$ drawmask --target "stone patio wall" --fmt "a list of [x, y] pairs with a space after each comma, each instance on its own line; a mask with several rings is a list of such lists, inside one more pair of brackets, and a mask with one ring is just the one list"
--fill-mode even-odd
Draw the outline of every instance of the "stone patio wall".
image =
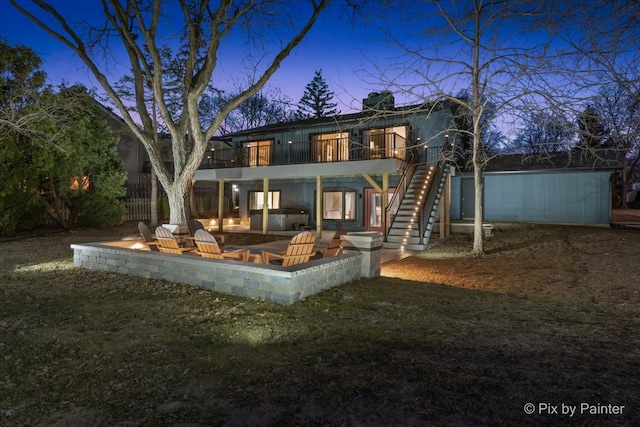
[[178, 255], [133, 249], [135, 242], [105, 242], [105, 243], [72, 244], [75, 266], [179, 283], [204, 287], [218, 292], [264, 300], [284, 305], [288, 305], [330, 288], [350, 282], [362, 277], [371, 277], [370, 271], [379, 271], [379, 267], [363, 266], [363, 262], [369, 262], [371, 258], [371, 251], [362, 252], [354, 251], [330, 258], [317, 260], [291, 267], [283, 267], [231, 260], [220, 260], [205, 258], [193, 255]]

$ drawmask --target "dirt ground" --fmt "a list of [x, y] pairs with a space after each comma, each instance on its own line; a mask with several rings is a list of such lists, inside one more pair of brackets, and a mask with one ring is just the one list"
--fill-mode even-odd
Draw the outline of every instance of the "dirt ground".
[[614, 210], [614, 227], [594, 227], [516, 224], [496, 224], [494, 233], [485, 240], [485, 256], [477, 258], [468, 255], [473, 243], [470, 235], [453, 235], [444, 240], [432, 239], [430, 250], [382, 267], [383, 276], [426, 282], [439, 283], [473, 289], [481, 289], [525, 295], [553, 296], [560, 298], [589, 298], [593, 303], [636, 304], [640, 303], [638, 271], [640, 248], [640, 229], [634, 226], [640, 225], [640, 210]]

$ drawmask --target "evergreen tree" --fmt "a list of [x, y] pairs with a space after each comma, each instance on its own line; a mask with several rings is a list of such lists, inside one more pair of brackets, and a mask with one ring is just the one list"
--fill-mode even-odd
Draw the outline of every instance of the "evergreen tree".
[[597, 148], [606, 145], [606, 130], [598, 113], [591, 105], [588, 105], [582, 113], [577, 118], [579, 134], [579, 147], [584, 149]]
[[298, 104], [298, 108], [295, 114], [295, 119], [302, 119], [327, 117], [339, 114], [341, 112], [336, 109], [338, 103], [331, 102], [334, 96], [334, 92], [330, 90], [328, 85], [322, 75], [322, 69], [316, 71], [314, 77], [310, 83], [306, 85], [305, 90]]

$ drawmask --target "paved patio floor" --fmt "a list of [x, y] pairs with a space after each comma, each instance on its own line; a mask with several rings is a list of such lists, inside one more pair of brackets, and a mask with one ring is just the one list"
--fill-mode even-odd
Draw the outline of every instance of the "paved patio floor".
[[[287, 247], [289, 240], [286, 240], [289, 236], [293, 237], [301, 231], [297, 231], [290, 230], [286, 231], [271, 231], [270, 234], [279, 235], [283, 235], [283, 240], [280, 240], [251, 246], [252, 254], [263, 250], [275, 252], [283, 252]], [[413, 255], [417, 253], [416, 251], [397, 249], [392, 249], [382, 248], [382, 255], [381, 264], [397, 261]], [[251, 230], [248, 225], [225, 225], [223, 228], [223, 233], [232, 233], [234, 232], [262, 234], [262, 230]], [[321, 238], [316, 239], [319, 244], [328, 243], [334, 235], [335, 230], [323, 230]], [[315, 233], [315, 229], [310, 231]]]

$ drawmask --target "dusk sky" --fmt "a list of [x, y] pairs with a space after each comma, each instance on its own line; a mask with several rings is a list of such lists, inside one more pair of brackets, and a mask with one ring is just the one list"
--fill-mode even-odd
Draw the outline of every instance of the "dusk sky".
[[[306, 38], [283, 63], [268, 85], [272, 87], [277, 87], [295, 103], [300, 99], [306, 84], [310, 82], [316, 70], [322, 69], [323, 75], [335, 93], [339, 108], [344, 113], [360, 109], [362, 99], [371, 91], [378, 91], [385, 88], [363, 82], [356, 74], [356, 70], [370, 67], [370, 61], [374, 58], [383, 62], [388, 55], [388, 51], [382, 44], [371, 41], [375, 37], [361, 26], [357, 27], [341, 16], [343, 11], [335, 7], [327, 10]], [[71, 83], [79, 82], [95, 87], [92, 77], [88, 75], [82, 62], [67, 48], [47, 34], [28, 19], [13, 8], [8, 0], [0, 0], [0, 37], [12, 45], [22, 44], [31, 47], [42, 58], [50, 83], [56, 85], [64, 81]], [[96, 1], [93, 6], [86, 0], [59, 0], [52, 3], [64, 3], [66, 10], [70, 9], [77, 13], [101, 15], [101, 10]], [[220, 55], [219, 64], [227, 70], [230, 62]], [[220, 85], [231, 85], [228, 76], [219, 81]]]

